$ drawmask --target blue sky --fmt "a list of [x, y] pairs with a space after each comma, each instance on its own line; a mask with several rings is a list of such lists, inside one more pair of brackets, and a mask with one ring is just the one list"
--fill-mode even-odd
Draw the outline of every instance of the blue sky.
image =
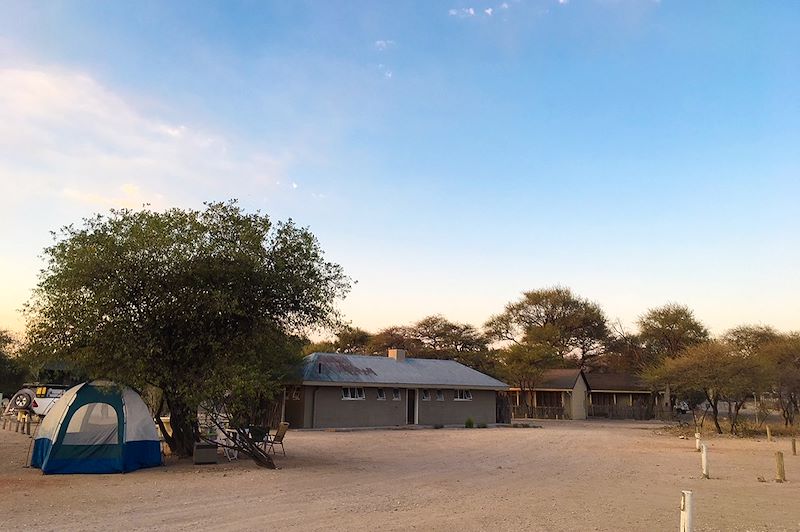
[[648, 308], [672, 301], [688, 304], [715, 333], [741, 323], [768, 323], [787, 330], [800, 328], [800, 209], [800, 3], [590, 0], [509, 0], [497, 2], [5, 2], [0, 28], [0, 327], [22, 328], [18, 310], [31, 292], [50, 230], [114, 206], [199, 206], [202, 201], [238, 198], [245, 206], [310, 226], [326, 250], [358, 283], [341, 308], [354, 324], [370, 329], [411, 322], [434, 312], [479, 325], [524, 290], [561, 284], [601, 303], [609, 317], [630, 325]]

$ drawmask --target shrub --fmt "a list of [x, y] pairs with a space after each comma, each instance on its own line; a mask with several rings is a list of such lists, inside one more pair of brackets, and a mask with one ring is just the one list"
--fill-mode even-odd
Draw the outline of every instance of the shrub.
[[487, 424], [485, 423], [478, 423], [477, 426], [477, 428], [481, 429], [482, 428], [487, 428]]
[[473, 419], [470, 416], [465, 422], [465, 428], [474, 428], [475, 424]]

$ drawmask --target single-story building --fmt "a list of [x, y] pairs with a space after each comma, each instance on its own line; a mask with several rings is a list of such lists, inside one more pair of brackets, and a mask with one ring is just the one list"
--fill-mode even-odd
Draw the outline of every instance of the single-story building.
[[663, 402], [663, 394], [659, 393], [653, 396], [651, 389], [637, 376], [629, 374], [597, 373], [585, 372], [577, 368], [571, 369], [554, 369], [545, 371], [532, 389], [510, 388], [511, 403], [513, 416], [517, 418], [530, 417], [544, 419], [585, 419], [589, 417], [602, 417], [626, 419], [651, 419], [656, 411], [659, 411]]
[[513, 398], [512, 407], [515, 417], [530, 417], [544, 419], [586, 419], [589, 387], [585, 374], [581, 369], [553, 369], [545, 371], [532, 390], [522, 390], [518, 388], [511, 388]]
[[476, 423], [494, 423], [496, 419], [496, 393], [509, 389], [505, 383], [452, 360], [421, 359], [408, 357], [403, 349], [390, 349], [387, 357], [349, 354], [313, 353], [305, 358], [301, 383], [287, 389], [283, 418], [296, 428], [370, 427], [412, 425], [463, 425], [469, 417]]
[[661, 395], [652, 398], [652, 390], [637, 375], [614, 373], [597, 373], [591, 372], [585, 374], [590, 387], [588, 413], [589, 417], [602, 417], [628, 419], [650, 419], [653, 415], [653, 407], [660, 405]]

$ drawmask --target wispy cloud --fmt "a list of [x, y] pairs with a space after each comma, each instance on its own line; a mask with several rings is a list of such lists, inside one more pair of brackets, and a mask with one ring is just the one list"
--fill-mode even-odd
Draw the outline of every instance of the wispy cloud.
[[455, 9], [455, 8], [449, 10], [448, 13], [451, 16], [462, 17], [472, 17], [476, 15], [475, 9], [471, 7], [466, 8]]
[[143, 203], [162, 204], [171, 200], [192, 198], [194, 191], [200, 190], [208, 197], [234, 195], [229, 188], [231, 175], [246, 188], [272, 182], [284, 171], [288, 158], [236, 144], [224, 136], [206, 129], [168, 121], [141, 110], [113, 91], [86, 75], [57, 69], [0, 67], [0, 165], [0, 205], [18, 205], [36, 198], [104, 206], [130, 206]]
[[492, 7], [484, 9], [484, 13], [489, 16], [492, 16], [494, 11]]
[[393, 48], [396, 44], [394, 40], [376, 40], [374, 43], [374, 48], [379, 51], [384, 51], [388, 49]]

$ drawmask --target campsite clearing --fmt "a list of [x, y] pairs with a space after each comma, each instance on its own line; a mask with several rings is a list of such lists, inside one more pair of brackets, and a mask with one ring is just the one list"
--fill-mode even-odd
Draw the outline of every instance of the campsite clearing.
[[[700, 479], [700, 455], [694, 451], [694, 442], [660, 432], [657, 424], [641, 422], [547, 421], [541, 429], [372, 430], [348, 432], [290, 431], [286, 441], [288, 457], [277, 456], [279, 471], [260, 469], [248, 461], [194, 467], [187, 461], [123, 475], [42, 475], [39, 470], [22, 468], [30, 440], [21, 434], [0, 430], [0, 480], [2, 529], [178, 529], [408, 529], [431, 530], [529, 529], [548, 530], [677, 530], [681, 489], [694, 490], [696, 530], [799, 530], [800, 514], [794, 501], [800, 500], [800, 457], [790, 455], [786, 438], [773, 443], [724, 437], [708, 439], [711, 480]], [[774, 451], [785, 451], [787, 483], [774, 483]]]

